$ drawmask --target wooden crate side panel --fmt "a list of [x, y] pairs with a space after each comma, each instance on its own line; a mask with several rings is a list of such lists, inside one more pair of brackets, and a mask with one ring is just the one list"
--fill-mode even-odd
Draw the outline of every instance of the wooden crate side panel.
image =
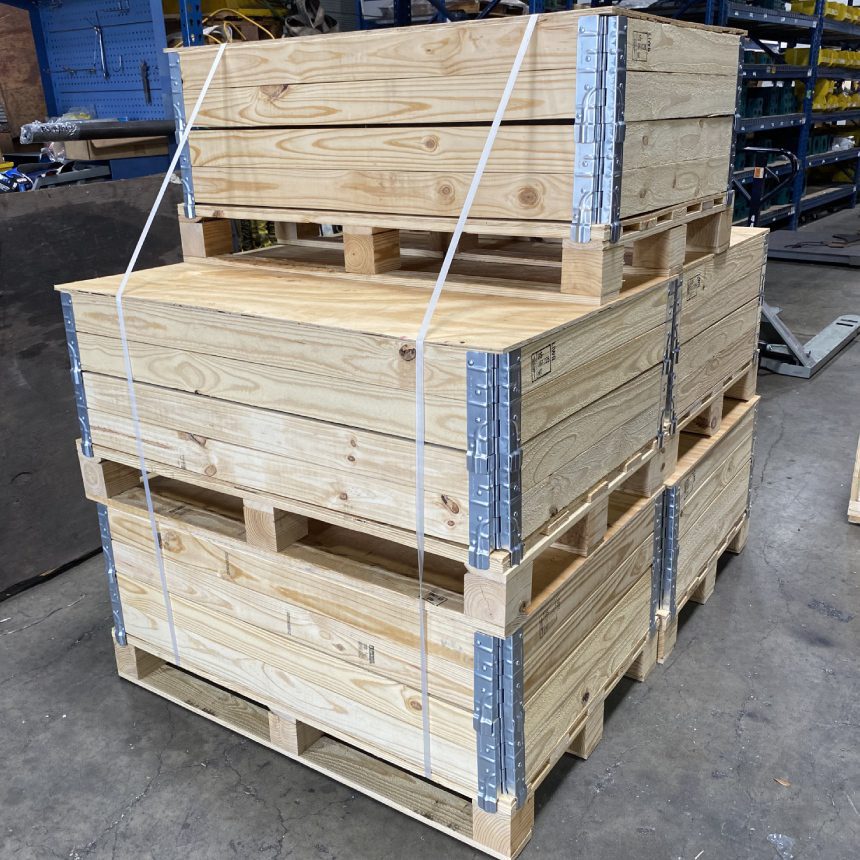
[[685, 277], [682, 289], [682, 309], [679, 327], [679, 336], [682, 347], [694, 338], [726, 316], [751, 301], [757, 301], [761, 286], [761, 269], [747, 272], [736, 281], [710, 289], [706, 278]]
[[[383, 523], [402, 529], [414, 529], [414, 483], [395, 473], [374, 481], [368, 477], [332, 471], [297, 460], [212, 439], [203, 444], [189, 434], [141, 421], [139, 426], [146, 463], [154, 472], [165, 473], [166, 468], [188, 475], [215, 479], [232, 487], [265, 494], [282, 500], [276, 507], [300, 514], [299, 505], [312, 505], [317, 508]], [[425, 527], [427, 534], [464, 544], [468, 544], [468, 489], [466, 485], [463, 493], [449, 496], [445, 491], [428, 488], [425, 494]], [[93, 442], [103, 451], [107, 459], [132, 459], [137, 452], [135, 430], [130, 419], [111, 415], [103, 419], [99, 413], [90, 413]]]
[[[632, 388], [636, 381], [662, 362], [666, 346], [666, 332], [662, 326], [651, 330], [567, 373], [554, 376], [553, 369], [558, 351], [555, 344], [531, 352], [522, 357], [522, 376], [531, 377], [544, 373], [553, 378], [543, 386], [532, 387], [521, 399], [520, 439], [523, 443], [540, 436], [543, 432], [580, 413], [593, 404], [625, 387]], [[636, 409], [635, 397], [629, 406]]]
[[[259, 408], [400, 437], [414, 437], [415, 397], [412, 392], [369, 385], [357, 386], [355, 380], [346, 375], [337, 380], [251, 362], [214, 356], [173, 347], [130, 342], [129, 347], [135, 380], [147, 384]], [[425, 399], [427, 443], [466, 449], [466, 402], [429, 395]], [[121, 379], [125, 378], [121, 341], [82, 333], [78, 337], [81, 363], [85, 374], [96, 373]]]
[[[650, 567], [653, 555], [654, 506], [652, 500], [640, 500], [630, 513], [611, 527], [603, 543], [588, 558], [577, 557], [559, 547], [546, 552], [535, 561], [533, 573], [535, 593], [524, 627], [524, 690], [527, 699], [572, 653]], [[560, 564], [566, 565], [563, 571], [556, 570]]]
[[[273, 159], [283, 158], [291, 171], [326, 170], [359, 171], [378, 170], [380, 163], [404, 171], [473, 172], [487, 137], [485, 126], [438, 126], [362, 128], [349, 127], [284, 129], [280, 128], [196, 129], [188, 139], [194, 169], [214, 167], [242, 171], [252, 168], [271, 170]], [[623, 155], [624, 172], [664, 166], [669, 158], [676, 159], [678, 164], [719, 157], [727, 161], [731, 144], [732, 120], [728, 117], [700, 117], [665, 121], [634, 123], [626, 128]], [[574, 138], [568, 123], [545, 125], [501, 125], [486, 167], [486, 173], [548, 174], [571, 175], [574, 161]]]
[[757, 344], [759, 321], [759, 302], [755, 299], [708, 328], [683, 346], [676, 376], [675, 407], [677, 413], [681, 414], [750, 362]]
[[687, 526], [679, 542], [676, 589], [677, 600], [679, 604], [683, 602], [688, 591], [710, 560], [742, 518], [747, 507], [751, 462], [747, 460], [708, 507], [701, 512], [698, 518]]
[[680, 439], [679, 454], [673, 471], [667, 480], [668, 485], [680, 485], [682, 496], [688, 499], [712, 472], [739, 444], [753, 433], [759, 396], [755, 396], [749, 402], [737, 401], [726, 398], [723, 402], [722, 418], [719, 429], [711, 436], [682, 432]]
[[[423, 773], [423, 743], [420, 690], [391, 681], [305, 647], [285, 636], [276, 636], [245, 623], [224, 618], [175, 596], [171, 603], [182, 665], [259, 701], [415, 773]], [[434, 699], [430, 703], [430, 743], [434, 780], [467, 795], [474, 791], [476, 750], [471, 710], [460, 709]], [[120, 577], [120, 591], [128, 633], [146, 644], [146, 649], [172, 654], [161, 592]]]
[[[246, 544], [244, 522], [201, 507], [209, 501], [184, 503], [190, 488], [182, 487], [181, 497], [162, 495], [168, 491], [160, 478], [153, 482], [153, 501], [163, 554], [176, 562], [226, 580], [267, 597], [286, 600], [304, 611], [326, 615], [338, 622], [356, 625], [370, 636], [400, 636], [411, 646], [418, 647], [418, 588], [413, 549], [388, 544], [340, 528], [315, 529], [313, 534], [275, 554]], [[425, 586], [434, 597], [426, 605], [428, 653], [461, 665], [471, 665], [473, 627], [463, 619], [462, 567], [428, 555], [425, 564]], [[143, 489], [138, 486], [108, 500], [112, 527], [129, 544], [142, 548], [152, 547]], [[207, 501], [213, 494], [202, 494]]]
[[[227, 321], [218, 310], [140, 303], [130, 300], [124, 303], [124, 317], [129, 341], [176, 349], [189, 349], [194, 352], [311, 374], [325, 378], [341, 379], [346, 373], [352, 378], [381, 386], [415, 391], [414, 341], [318, 327], [313, 329], [283, 321], [274, 322], [245, 315], [233, 315]], [[427, 343], [426, 347], [425, 384], [428, 394], [463, 399], [465, 395], [465, 362], [462, 350]], [[79, 333], [115, 339], [119, 337], [115, 300], [111, 297], [75, 292], [73, 300], [76, 325]]]
[[[201, 202], [230, 206], [254, 206], [303, 209], [315, 208], [372, 213], [457, 218], [462, 210], [473, 172], [409, 172], [394, 170], [320, 170], [281, 169], [276, 165], [263, 172], [238, 172], [229, 168], [201, 167], [193, 170], [195, 195]], [[480, 185], [471, 212], [476, 218], [514, 218], [543, 221], [564, 221], [570, 218], [573, 183], [572, 171], [566, 174], [486, 173]], [[696, 188], [696, 182], [687, 170], [683, 174], [685, 188]]]
[[[668, 295], [668, 280], [660, 279], [635, 293], [603, 307], [592, 309], [574, 322], [518, 344], [522, 351], [522, 393], [524, 419], [530, 410], [526, 405], [531, 392], [545, 386], [553, 386], [559, 378], [574, 372], [585, 375], [595, 371], [597, 362], [604, 360], [609, 363], [635, 340], [656, 330], [665, 331]], [[524, 426], [521, 431], [529, 437], [537, 431]], [[577, 376], [571, 374], [563, 384], [568, 386]]]
[[[198, 445], [205, 448], [212, 436], [220, 441], [284, 457], [290, 460], [369, 478], [392, 474], [412, 467], [415, 450], [413, 441], [237, 403], [152, 385], [135, 381], [135, 394], [140, 420], [193, 437]], [[88, 372], [84, 376], [88, 405], [93, 423], [106, 427], [112, 416], [131, 418], [126, 380]], [[468, 492], [462, 451], [428, 444], [425, 450], [425, 481], [429, 487], [446, 487], [458, 498]]]
[[[699, 475], [695, 469], [682, 486], [682, 490], [679, 532], [682, 540], [690, 528], [695, 528], [702, 514], [732, 481], [739, 470], [749, 463], [753, 449], [753, 440], [751, 429], [747, 434], [735, 439], [736, 445], [731, 448], [721, 450], [723, 456], [715, 462], [707, 464], [707, 474]], [[689, 486], [689, 493], [685, 492]]]
[[589, 708], [601, 699], [617, 677], [629, 664], [648, 636], [650, 621], [651, 574], [649, 569], [565, 662], [532, 696], [526, 704], [525, 722], [526, 778], [530, 784], [538, 782], [565, 751], [584, 723]]
[[[418, 647], [412, 643], [412, 629], [404, 636], [394, 623], [382, 634], [369, 632], [359, 619], [343, 622], [323, 612], [311, 612], [287, 600], [262, 594], [238, 584], [227, 577], [220, 577], [211, 571], [177, 563], [172, 555], [164, 559], [171, 601], [175, 597], [211, 610], [225, 618], [243, 622], [265, 631], [290, 638], [320, 652], [377, 675], [420, 689], [420, 664]], [[472, 666], [441, 660], [428, 647], [428, 689], [432, 696], [468, 710], [473, 705]], [[130, 581], [159, 593], [160, 581], [150, 534], [150, 546], [145, 548], [135, 547], [122, 535], [114, 539], [114, 552], [118, 573]], [[418, 615], [417, 600], [404, 620], [404, 628]]]
[[[212, 81], [215, 88], [249, 85], [280, 85], [307, 82], [329, 83], [389, 79], [394, 68], [398, 78], [431, 78], [458, 75], [506, 74], [510, 69], [525, 29], [525, 19], [507, 18], [503, 20], [455, 23], [442, 29], [328, 34], [325, 40], [302, 38], [274, 42], [237, 42], [229, 45]], [[736, 75], [738, 35], [627, 12], [628, 30], [627, 65], [631, 70], [697, 73], [711, 75]], [[614, 14], [613, 10], [588, 9], [542, 15], [523, 60], [522, 70], [555, 69], [576, 70], [578, 16], [585, 14]], [[185, 94], [196, 97], [216, 55], [214, 47], [178, 51]]]
[[[180, 670], [167, 663], [141, 677], [128, 676], [120, 667], [120, 675], [139, 686], [216, 723], [274, 750], [426, 824], [485, 851], [486, 847], [472, 840], [472, 802], [326, 736], [322, 736], [300, 753], [288, 752], [273, 734], [270, 726], [271, 712], [262, 706], [212, 684], [204, 679]], [[129, 648], [140, 648], [144, 643], [131, 637]]]

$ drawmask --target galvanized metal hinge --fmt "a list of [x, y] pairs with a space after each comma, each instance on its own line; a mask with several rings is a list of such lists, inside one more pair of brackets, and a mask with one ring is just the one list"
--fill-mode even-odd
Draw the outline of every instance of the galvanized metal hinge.
[[473, 723], [477, 736], [478, 803], [482, 810], [496, 812], [499, 794], [513, 794], [520, 806], [526, 801], [523, 686], [523, 634], [521, 630], [504, 640], [478, 631], [474, 636], [474, 702]]
[[664, 401], [658, 428], [658, 442], [661, 448], [667, 435], [673, 434], [677, 428], [677, 421], [674, 398], [675, 394], [676, 368], [680, 358], [679, 328], [683, 282], [682, 275], [669, 280], [667, 287], [666, 342], [664, 352], [662, 369], [664, 390]]
[[477, 569], [488, 569], [490, 552], [498, 548], [509, 549], [513, 565], [520, 562], [522, 555], [521, 501], [521, 455], [520, 440], [521, 391], [520, 352], [516, 350], [502, 355], [479, 352], [467, 352], [467, 466], [469, 477], [469, 565]]
[[735, 169], [735, 161], [737, 146], [738, 135], [737, 130], [740, 125], [742, 117], [740, 108], [743, 95], [743, 74], [744, 52], [744, 40], [740, 38], [739, 43], [738, 66], [736, 88], [736, 97], [733, 132], [731, 136], [731, 141], [729, 167], [727, 182], [727, 188], [731, 190]]
[[664, 543], [664, 492], [655, 499], [654, 506], [654, 521], [653, 544], [652, 571], [650, 609], [650, 631], [652, 635], [656, 630], [656, 619], [657, 611], [660, 607], [660, 602], [662, 586]]
[[[178, 52], [167, 53], [171, 92], [171, 97], [176, 127], [175, 137], [178, 144], [186, 128], [186, 119], [180, 62]], [[185, 216], [190, 219], [195, 218], [196, 214], [195, 199], [189, 147], [187, 143], [181, 151], [179, 160], [180, 176], [183, 189], [184, 206]]]
[[571, 241], [589, 242], [592, 224], [609, 224], [611, 241], [616, 242], [620, 235], [620, 200], [623, 146], [625, 131], [624, 113], [626, 80], [627, 18], [619, 16], [590, 15], [581, 17], [578, 24], [575, 123], [576, 148], [571, 233]]
[[97, 507], [101, 540], [113, 619], [114, 633], [117, 643], [123, 646], [127, 644], [127, 639], [116, 574], [116, 570], [107, 507], [99, 503]]
[[662, 566], [660, 608], [668, 612], [670, 616], [674, 617], [677, 611], [676, 598], [676, 586], [678, 555], [678, 538], [681, 488], [679, 484], [675, 484], [664, 489], [663, 498]]
[[81, 452], [88, 457], [93, 457], [93, 451], [91, 431], [89, 420], [86, 396], [83, 380], [78, 341], [71, 294], [63, 292], [61, 296], [61, 302], [64, 326], [70, 362], [70, 372], [75, 396], [76, 410], [81, 436]]

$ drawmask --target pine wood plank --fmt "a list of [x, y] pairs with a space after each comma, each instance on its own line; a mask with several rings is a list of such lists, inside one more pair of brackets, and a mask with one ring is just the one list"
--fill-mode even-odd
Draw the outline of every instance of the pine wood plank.
[[[181, 661], [189, 670], [218, 679], [220, 683], [291, 714], [308, 723], [412, 772], [423, 773], [423, 751], [420, 689], [393, 682], [315, 651], [283, 635], [279, 636], [224, 617], [174, 596], [171, 601]], [[468, 795], [475, 784], [475, 739], [471, 710], [464, 710], [432, 698], [430, 702], [430, 738], [434, 781]], [[154, 651], [171, 648], [161, 593], [120, 578], [120, 591], [128, 633]]]
[[[508, 18], [496, 21], [466, 22], [407, 33], [393, 31], [327, 34], [325, 40], [302, 38], [279, 41], [270, 46], [264, 42], [234, 43], [229, 46], [212, 82], [215, 87], [261, 84], [288, 84], [311, 81], [324, 83], [389, 79], [393, 68], [401, 78], [424, 78], [468, 74], [507, 73], [520, 43], [526, 22], [522, 19]], [[628, 20], [628, 67], [632, 69], [698, 73], [712, 75], [725, 74], [737, 60], [737, 30], [707, 27], [663, 19], [626, 9], [622, 12]], [[523, 71], [561, 68], [575, 70], [578, 17], [584, 14], [620, 14], [618, 9], [592, 9], [540, 15], [535, 34], [523, 60]], [[202, 47], [195, 51], [179, 50], [183, 82], [186, 91], [196, 93], [208, 73], [216, 52], [213, 48]]]
[[860, 523], [860, 439], [858, 439], [858, 446], [856, 459], [854, 467], [851, 488], [851, 493], [848, 512], [848, 516], [849, 522], [856, 523]]

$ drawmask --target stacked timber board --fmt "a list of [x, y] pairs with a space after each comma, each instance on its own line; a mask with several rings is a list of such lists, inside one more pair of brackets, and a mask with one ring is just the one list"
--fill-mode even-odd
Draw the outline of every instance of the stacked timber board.
[[726, 397], [719, 400], [721, 423], [710, 435], [681, 431], [677, 464], [667, 482], [664, 500], [664, 558], [659, 616], [658, 661], [663, 662], [671, 651], [677, 635], [678, 611], [691, 601], [704, 604], [714, 589], [719, 557], [727, 550], [738, 554], [745, 545], [748, 530], [756, 415], [759, 398], [754, 396], [747, 402]]
[[[332, 34], [322, 39], [297, 39], [229, 45], [216, 71], [189, 142], [196, 203], [228, 213], [231, 207], [290, 211], [269, 213], [270, 220], [418, 227], [420, 218], [456, 219], [524, 32], [526, 18], [387, 32]], [[522, 229], [532, 235], [566, 235], [583, 200], [574, 201], [574, 171], [588, 170], [592, 138], [584, 137], [580, 152], [570, 125], [586, 125], [600, 113], [606, 93], [589, 92], [591, 77], [607, 63], [604, 86], [610, 91], [604, 123], [626, 123], [626, 134], [619, 136], [616, 217], [624, 218], [725, 191], [737, 92], [739, 31], [699, 27], [624, 10], [586, 10], [540, 15], [473, 209], [471, 231], [491, 227], [493, 221], [523, 221]], [[216, 48], [195, 48], [177, 52], [185, 114], [189, 116], [215, 56]], [[495, 232], [520, 234], [509, 222]]]
[[[674, 24], [636, 13], [588, 13], [541, 15], [473, 213], [427, 333], [424, 376], [424, 582], [419, 584], [416, 517], [416, 340], [450, 234], [525, 24], [519, 20], [227, 47], [191, 137], [183, 264], [133, 273], [121, 301], [139, 424], [132, 417], [116, 300], [120, 276], [61, 285], [82, 434], [79, 445], [85, 490], [99, 508], [113, 609], [120, 675], [303, 762], [499, 858], [514, 857], [532, 835], [535, 790], [566, 751], [587, 757], [601, 736], [603, 700], [625, 674], [644, 679], [669, 633], [666, 476], [689, 461], [684, 435], [695, 430], [716, 463], [740, 421], [728, 403], [753, 398], [753, 360], [764, 233], [729, 233], [730, 197], [726, 191], [739, 42], [738, 32]], [[229, 217], [277, 220], [281, 245], [261, 252], [229, 256]], [[214, 53], [205, 49], [171, 54], [187, 110], [194, 103]], [[689, 530], [691, 566], [718, 548], [699, 516]], [[706, 511], [736, 515], [712, 476]], [[308, 236], [307, 223], [344, 224], [343, 237]], [[152, 519], [141, 486], [138, 432], [151, 482]], [[718, 399], [728, 411], [722, 425], [702, 416]], [[704, 68], [712, 85], [703, 101], [698, 81]], [[688, 290], [695, 274], [708, 281], [707, 290]], [[684, 374], [683, 357], [694, 356], [697, 370]]]
[[849, 522], [860, 524], [860, 439], [858, 439], [857, 453], [853, 471], [853, 475], [851, 485], [851, 492], [848, 511], [848, 516]]

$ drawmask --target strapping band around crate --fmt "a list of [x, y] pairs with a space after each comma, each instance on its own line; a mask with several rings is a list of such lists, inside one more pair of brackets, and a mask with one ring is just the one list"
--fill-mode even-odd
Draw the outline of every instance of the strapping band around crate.
[[[528, 19], [524, 33], [467, 194], [433, 290], [416, 340], [416, 477], [415, 496], [416, 518], [416, 539], [418, 562], [418, 581], [422, 710], [424, 769], [426, 778], [431, 776], [428, 682], [425, 623], [425, 606], [423, 598], [425, 520], [424, 501], [425, 469], [424, 455], [425, 427], [424, 377], [425, 373], [425, 342], [433, 316], [446, 280], [503, 117], [515, 85], [538, 18], [534, 14]], [[525, 800], [525, 785], [515, 785], [509, 786], [521, 805]], [[487, 802], [495, 809], [495, 798], [488, 798]]]
[[189, 135], [228, 43], [224, 42], [220, 46], [186, 125], [182, 130], [176, 150], [165, 175], [124, 274], [116, 294], [116, 304], [125, 373], [136, 445], [147, 504], [150, 525], [155, 543], [155, 551], [175, 662], [180, 666], [180, 658], [162, 553], [158, 541], [158, 530], [152, 501], [134, 385], [133, 372], [129, 350], [122, 298], [129, 279], [139, 257], [176, 166], [186, 150]]

